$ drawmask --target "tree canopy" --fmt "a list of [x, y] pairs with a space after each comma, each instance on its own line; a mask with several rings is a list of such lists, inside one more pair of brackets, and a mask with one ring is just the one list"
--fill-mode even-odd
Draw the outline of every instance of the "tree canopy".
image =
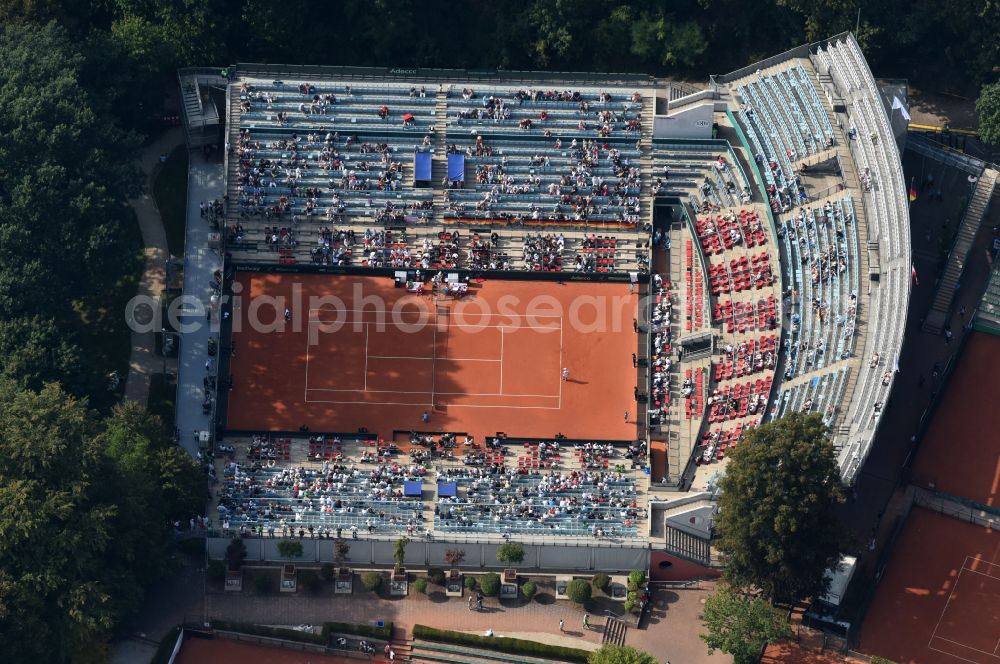
[[[0, 658], [4, 661], [63, 661], [80, 652], [101, 648], [119, 622], [138, 608], [146, 585], [157, 578], [165, 566], [164, 554], [169, 537], [168, 503], [162, 500], [157, 459], [159, 423], [138, 406], [123, 406], [103, 418], [53, 383], [37, 391], [20, 389], [8, 380], [0, 383], [0, 505], [0, 610]], [[188, 458], [183, 471], [190, 476], [184, 483], [199, 484], [203, 496], [206, 485], [202, 471]]]
[[843, 535], [834, 509], [844, 498], [832, 443], [827, 436], [820, 416], [796, 413], [749, 431], [744, 441], [732, 451], [725, 476], [720, 481], [719, 513], [716, 520], [717, 545], [725, 560], [726, 576], [737, 590], [758, 589], [770, 600], [782, 602], [823, 595], [829, 585], [824, 573], [838, 562]]
[[707, 633], [699, 636], [708, 646], [709, 655], [716, 650], [733, 655], [735, 664], [755, 664], [764, 646], [792, 635], [787, 616], [760, 597], [754, 597], [735, 591], [726, 584], [721, 584], [715, 592], [707, 598], [703, 614], [704, 625]]
[[647, 653], [630, 646], [619, 646], [611, 644], [605, 644], [599, 649], [592, 652], [587, 659], [587, 664], [659, 664], [659, 660]]
[[979, 135], [982, 141], [994, 145], [1000, 145], [1000, 81], [983, 87], [980, 95], [976, 103], [976, 109], [979, 121]]

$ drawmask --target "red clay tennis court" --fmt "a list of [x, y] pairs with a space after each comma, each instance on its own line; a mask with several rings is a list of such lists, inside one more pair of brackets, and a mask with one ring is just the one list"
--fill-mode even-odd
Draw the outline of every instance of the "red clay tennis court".
[[984, 333], [973, 333], [962, 353], [958, 366], [949, 381], [937, 411], [921, 443], [913, 468], [915, 482], [924, 484], [932, 480], [937, 490], [992, 506], [1000, 506], [1000, 435], [1000, 408], [996, 408], [994, 387], [1000, 375], [1000, 337]]
[[[204, 664], [208, 662], [215, 664], [245, 664], [249, 662], [256, 664], [356, 664], [360, 661], [367, 661], [312, 652], [302, 652], [246, 643], [242, 643], [222, 638], [209, 639], [197, 638], [186, 638], [176, 660], [177, 664]], [[371, 661], [382, 662], [387, 660], [379, 655]]]
[[889, 658], [901, 664], [1000, 664], [1000, 533], [914, 506], [895, 547], [895, 553], [881, 581], [862, 628], [860, 646], [862, 652]]
[[[240, 272], [235, 279], [242, 300], [234, 309], [232, 374], [235, 388], [230, 393], [227, 424], [233, 430], [295, 430], [306, 424], [311, 431], [348, 432], [364, 427], [387, 438], [395, 431], [423, 430], [464, 432], [480, 437], [502, 431], [512, 436], [550, 437], [560, 432], [571, 438], [628, 440], [636, 438], [634, 387], [636, 375], [631, 359], [638, 343], [633, 323], [638, 303], [626, 284], [491, 280], [471, 285], [469, 296], [459, 299], [412, 294], [395, 286], [392, 278]], [[294, 313], [286, 324], [280, 306], [288, 306]], [[281, 296], [288, 305], [272, 305], [267, 299]], [[426, 410], [431, 422], [421, 422]]]

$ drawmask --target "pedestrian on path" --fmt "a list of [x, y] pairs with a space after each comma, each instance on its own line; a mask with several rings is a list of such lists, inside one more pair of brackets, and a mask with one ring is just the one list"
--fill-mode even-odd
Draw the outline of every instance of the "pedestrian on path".
[[389, 643], [386, 643], [386, 644], [383, 651], [385, 656], [388, 657], [391, 650], [391, 647]]
[[561, 619], [559, 621], [559, 631], [562, 632], [560, 633], [565, 632], [564, 627], [564, 621], [565, 620]]
[[589, 614], [585, 614], [583, 618], [583, 627], [586, 631], [590, 629]]

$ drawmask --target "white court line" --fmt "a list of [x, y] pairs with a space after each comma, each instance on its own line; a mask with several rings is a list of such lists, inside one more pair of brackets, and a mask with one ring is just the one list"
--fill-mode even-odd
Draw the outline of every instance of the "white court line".
[[[562, 318], [562, 314], [512, 314], [504, 313], [499, 315], [505, 318]], [[389, 316], [393, 315], [391, 310], [382, 310], [381, 312], [371, 309], [338, 309], [334, 307], [331, 310], [346, 313], [372, 313], [378, 315], [382, 315]], [[396, 315], [400, 315], [425, 313], [429, 316], [432, 316], [431, 312], [425, 311], [400, 310]], [[309, 313], [316, 311], [328, 311], [332, 308], [317, 307], [308, 309]], [[437, 313], [436, 315], [454, 316], [455, 314], [449, 310], [444, 313]], [[462, 314], [463, 317], [467, 314]]]
[[[509, 328], [516, 330], [555, 332], [557, 328], [548, 324], [535, 326], [513, 323], [484, 324], [480, 323], [453, 323], [426, 321], [413, 331], [399, 330], [409, 334], [414, 334], [431, 327], [454, 327], [460, 329], [468, 328], [482, 330]], [[418, 323], [411, 323], [404, 321], [397, 323], [393, 321], [326, 321], [312, 318], [308, 323], [323, 325], [341, 325], [338, 329], [330, 331], [335, 334], [345, 329], [351, 331], [352, 326], [369, 325], [381, 326], [387, 330], [418, 325]]]
[[[372, 359], [408, 360], [425, 360], [430, 361], [436, 359], [433, 357], [407, 356], [383, 356], [369, 355], [368, 357]], [[499, 359], [468, 358], [437, 357], [437, 361], [447, 360], [452, 361], [485, 362], [499, 362], [503, 360]]]
[[499, 384], [499, 388], [498, 390], [501, 395], [503, 394], [503, 369], [504, 347], [504, 328], [500, 326], [500, 357], [499, 361], [500, 363], [499, 367], [500, 371]]
[[[309, 400], [305, 403], [324, 403], [354, 405], [380, 405], [421, 406], [434, 406], [429, 403], [377, 402], [355, 401], [321, 400]], [[496, 408], [519, 409], [552, 410], [558, 410], [558, 407], [528, 406], [506, 406], [500, 405], [490, 406], [482, 405], [454, 404], [446, 403], [442, 405], [448, 408], [457, 408], [461, 407], [476, 408]]]
[[364, 391], [367, 391], [367, 384], [368, 362], [369, 358], [368, 351], [368, 338], [369, 340], [368, 329], [366, 325], [365, 330], [365, 355], [364, 378]]
[[[967, 556], [965, 562], [964, 569], [968, 569], [970, 571], [976, 571], [969, 567], [968, 566], [970, 560], [976, 563], [987, 565], [1000, 568], [1000, 564], [992, 563], [981, 558], [975, 558], [971, 556]], [[1000, 577], [997, 578], [1000, 579]]]
[[982, 572], [968, 568], [963, 568], [962, 571], [967, 571], [971, 573], [987, 577], [996, 581], [1000, 583], [1000, 577], [995, 576]]
[[933, 638], [947, 642], [961, 647], [970, 650], [992, 657], [1000, 659], [1000, 658], [993, 654], [967, 645], [963, 643], [959, 642], [944, 637], [937, 636], [933, 637]]
[[953, 585], [950, 593], [937, 622], [928, 642], [928, 648], [930, 648], [930, 644], [936, 636], [936, 633], [941, 623], [956, 589], [966, 562], [970, 556], [966, 556], [965, 559]]
[[560, 323], [559, 332], [560, 336], [559, 361], [557, 369], [560, 373], [559, 388], [559, 408], [561, 411], [561, 401], [563, 389], [563, 383], [567, 381], [562, 380], [561, 370], [564, 365], [562, 365], [563, 359], [563, 330], [562, 319], [560, 316]]
[[[432, 392], [436, 394], [450, 396], [478, 396], [530, 398], [551, 399], [559, 398], [555, 395], [527, 394], [475, 393], [461, 392]], [[333, 388], [309, 388], [309, 391], [332, 392], [375, 393], [408, 394], [433, 394], [428, 390], [415, 391], [393, 390], [380, 390], [372, 389], [364, 390]]]
[[982, 664], [982, 662], [977, 661], [973, 660], [945, 651], [938, 649], [928, 645], [928, 649], [932, 650], [936, 652], [968, 662], [972, 664]]
[[304, 388], [304, 401], [308, 403], [308, 393], [309, 389], [308, 382], [309, 360], [310, 360], [309, 349], [309, 336], [307, 333], [306, 338], [306, 358], [305, 365]]

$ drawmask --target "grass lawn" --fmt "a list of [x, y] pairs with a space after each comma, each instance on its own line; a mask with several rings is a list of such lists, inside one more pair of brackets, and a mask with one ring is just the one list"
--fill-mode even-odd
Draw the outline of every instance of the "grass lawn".
[[179, 257], [184, 254], [187, 195], [188, 153], [185, 145], [179, 145], [168, 157], [167, 161], [156, 176], [153, 187], [153, 195], [164, 225], [170, 254]]
[[151, 379], [148, 407], [149, 412], [160, 417], [163, 424], [168, 440], [172, 440], [174, 432], [176, 387], [176, 378], [170, 374], [152, 374]]

